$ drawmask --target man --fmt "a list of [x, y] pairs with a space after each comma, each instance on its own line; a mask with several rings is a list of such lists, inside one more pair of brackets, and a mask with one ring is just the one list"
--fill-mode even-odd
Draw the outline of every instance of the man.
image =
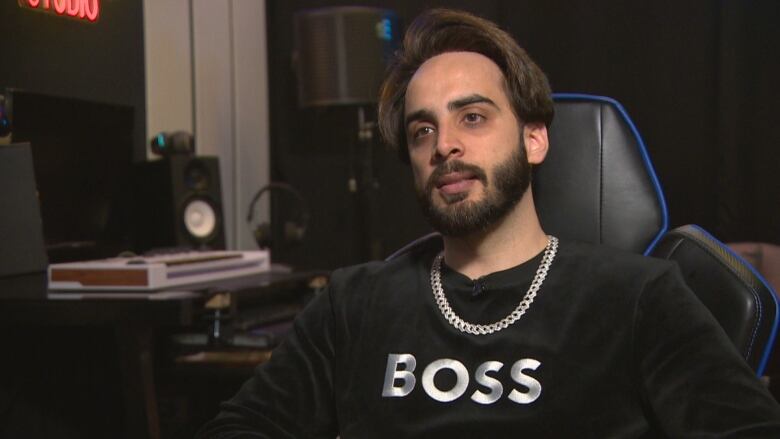
[[547, 128], [552, 119], [552, 103], [546, 78], [521, 48], [494, 24], [462, 12], [435, 10], [423, 14], [409, 27], [402, 52], [382, 88], [379, 123], [384, 136], [410, 162], [423, 210], [443, 237], [443, 249], [433, 244], [419, 246], [387, 262], [376, 262], [334, 271], [328, 291], [317, 297], [299, 318], [291, 335], [233, 399], [223, 404], [221, 414], [200, 432], [205, 437], [333, 438], [417, 437], [466, 438], [536, 437], [648, 438], [653, 437], [780, 437], [780, 409], [738, 355], [716, 322], [685, 286], [674, 264], [546, 236], [538, 221], [530, 188], [531, 167], [542, 162], [548, 149]]

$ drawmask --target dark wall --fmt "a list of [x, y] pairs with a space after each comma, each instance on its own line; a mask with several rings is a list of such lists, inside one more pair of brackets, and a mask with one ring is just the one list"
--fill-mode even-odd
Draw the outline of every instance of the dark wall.
[[0, 27], [3, 35], [0, 39], [0, 88], [20, 88], [28, 91], [130, 106], [134, 107], [135, 159], [143, 159], [145, 148], [145, 100], [143, 14], [141, 0], [101, 0], [101, 15], [95, 24], [20, 8], [15, 0], [0, 2]]
[[[771, 108], [780, 95], [771, 80], [780, 76], [780, 29], [780, 2], [764, 1], [627, 2], [620, 0], [553, 2], [541, 0], [460, 2], [365, 1], [360, 4], [395, 9], [405, 24], [426, 7], [441, 6], [465, 9], [492, 20], [511, 32], [548, 74], [555, 92], [580, 92], [610, 96], [620, 101], [635, 121], [647, 145], [667, 197], [672, 226], [699, 223], [725, 241], [752, 240], [780, 243], [780, 185], [776, 177], [780, 168], [780, 139]], [[271, 102], [272, 178], [288, 182], [300, 188], [312, 205], [312, 221], [305, 246], [296, 247], [280, 246], [274, 257], [301, 266], [334, 267], [384, 255], [428, 229], [420, 216], [412, 194], [409, 170], [388, 153], [377, 151], [374, 166], [381, 188], [370, 197], [376, 207], [368, 234], [373, 244], [366, 244], [366, 232], [361, 232], [361, 203], [346, 190], [356, 130], [354, 108], [299, 110], [290, 59], [292, 48], [292, 16], [296, 10], [340, 4], [332, 1], [296, 0], [292, 1], [268, 0], [270, 98]], [[282, 198], [273, 197], [275, 225], [285, 215]]]

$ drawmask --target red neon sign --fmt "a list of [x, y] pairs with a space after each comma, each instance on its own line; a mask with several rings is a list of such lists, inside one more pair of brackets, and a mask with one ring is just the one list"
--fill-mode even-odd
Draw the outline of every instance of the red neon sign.
[[100, 14], [100, 0], [17, 0], [20, 7], [61, 16], [85, 20], [91, 22], [96, 22]]

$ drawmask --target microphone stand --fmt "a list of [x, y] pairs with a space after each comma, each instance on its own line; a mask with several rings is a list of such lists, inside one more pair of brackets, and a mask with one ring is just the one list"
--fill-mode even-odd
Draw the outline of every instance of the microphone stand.
[[381, 243], [375, 235], [373, 228], [376, 224], [375, 218], [376, 212], [376, 198], [378, 194], [379, 184], [374, 171], [374, 131], [376, 126], [375, 122], [367, 120], [364, 106], [358, 106], [358, 140], [361, 169], [360, 181], [355, 181], [354, 176], [350, 180], [349, 189], [357, 196], [358, 206], [358, 220], [363, 260], [377, 260], [382, 258], [382, 252]]

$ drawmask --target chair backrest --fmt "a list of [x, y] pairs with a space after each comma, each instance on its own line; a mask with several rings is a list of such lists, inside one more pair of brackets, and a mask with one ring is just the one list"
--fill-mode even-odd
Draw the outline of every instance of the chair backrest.
[[596, 96], [573, 94], [555, 94], [555, 119], [549, 131], [550, 148], [546, 160], [535, 169], [533, 177], [534, 198], [543, 228], [549, 233], [567, 239], [603, 244], [633, 252], [646, 254], [667, 230], [668, 218], [663, 194], [639, 133], [621, 105], [613, 99]]
[[652, 256], [676, 261], [680, 267], [687, 284], [715, 317], [748, 363], [761, 376], [767, 365], [778, 327], [778, 305], [775, 292], [753, 267], [711, 235], [697, 226], [687, 225], [672, 230], [663, 237], [653, 251]]

